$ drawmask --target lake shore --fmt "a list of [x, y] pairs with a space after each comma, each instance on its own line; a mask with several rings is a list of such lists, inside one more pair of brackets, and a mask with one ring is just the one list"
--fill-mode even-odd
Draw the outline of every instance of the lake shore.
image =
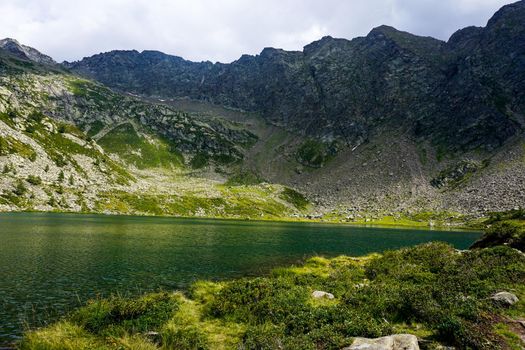
[[5, 312], [0, 315], [0, 344], [20, 334], [27, 325], [34, 327], [56, 320], [61, 315], [93, 298], [114, 294], [133, 295], [160, 290], [185, 290], [195, 279], [214, 280], [227, 280], [240, 277], [265, 275], [273, 268], [297, 263], [310, 256], [323, 255], [329, 258], [341, 255], [357, 256], [435, 241], [448, 242], [458, 249], [465, 249], [481, 236], [479, 232], [442, 230], [425, 228], [371, 227], [339, 224], [188, 218], [47, 213], [1, 213], [0, 217], [1, 235], [4, 245], [0, 253], [0, 259], [4, 262], [1, 268], [4, 283], [0, 285], [0, 293], [3, 297]]
[[[275, 269], [268, 276], [236, 279], [221, 282], [199, 281], [191, 285], [187, 293], [159, 292], [128, 299], [120, 297], [94, 300], [54, 325], [27, 333], [20, 345], [20, 349], [115, 349], [119, 348], [152, 349], [230, 349], [234, 348], [295, 349], [340, 349], [351, 344], [357, 335], [372, 338], [398, 333], [414, 334], [425, 349], [437, 349], [442, 345], [480, 349], [521, 348], [519, 337], [513, 322], [525, 316], [525, 256], [512, 248], [502, 247], [459, 252], [448, 245], [440, 243], [427, 243], [419, 246], [353, 258], [342, 256], [330, 259], [314, 257], [299, 265]], [[520, 301], [508, 308], [494, 302], [490, 296], [502, 290], [512, 291]]]
[[433, 220], [415, 220], [400, 216], [397, 217], [390, 215], [379, 218], [362, 218], [355, 220], [351, 220], [335, 217], [310, 217], [305, 216], [269, 217], [205, 216], [163, 215], [157, 215], [145, 213], [128, 213], [108, 212], [76, 211], [57, 211], [21, 210], [19, 211], [0, 211], [0, 214], [5, 213], [52, 213], [67, 214], [90, 215], [96, 215], [132, 217], [174, 218], [187, 219], [219, 220], [240, 221], [267, 222], [305, 223], [322, 224], [350, 225], [369, 227], [381, 227], [429, 229], [450, 230], [480, 231], [483, 227], [483, 218], [479, 218], [464, 220], [447, 221]]

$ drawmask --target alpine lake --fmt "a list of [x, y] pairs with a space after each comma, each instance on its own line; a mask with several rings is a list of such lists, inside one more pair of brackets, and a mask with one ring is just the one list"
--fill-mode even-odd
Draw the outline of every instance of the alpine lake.
[[366, 227], [350, 225], [170, 218], [160, 217], [116, 216], [46, 213], [2, 213], [0, 219], [0, 348], [7, 347], [18, 339], [25, 329], [46, 325], [91, 299], [117, 294], [130, 296], [157, 290], [183, 290], [194, 281], [203, 279], [218, 280], [266, 274], [274, 267], [299, 263], [310, 256], [319, 255], [330, 257], [341, 255], [357, 256], [434, 241], [448, 242], [458, 249], [466, 249], [480, 236], [480, 232], [398, 228]]

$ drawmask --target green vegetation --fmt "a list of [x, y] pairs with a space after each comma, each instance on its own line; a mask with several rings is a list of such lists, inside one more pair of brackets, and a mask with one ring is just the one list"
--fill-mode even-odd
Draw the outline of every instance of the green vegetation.
[[485, 223], [488, 227], [482, 237], [473, 244], [472, 248], [485, 248], [504, 244], [525, 252], [525, 209], [518, 209], [505, 212], [500, 212], [492, 213], [489, 218]]
[[88, 137], [92, 137], [98, 134], [105, 126], [105, 124], [101, 121], [98, 120], [90, 124], [87, 134]]
[[303, 210], [307, 208], [309, 204], [309, 203], [305, 196], [302, 194], [290, 188], [286, 188], [282, 191], [281, 196], [281, 198], [292, 204], [297, 208], [301, 210]]
[[40, 185], [42, 183], [42, 179], [38, 176], [33, 175], [29, 175], [26, 180], [29, 183], [33, 185]]
[[242, 170], [231, 176], [225, 184], [226, 185], [230, 186], [251, 185], [256, 185], [262, 183], [264, 180], [257, 174], [251, 171], [247, 170]]
[[219, 186], [220, 194], [216, 197], [205, 196], [189, 193], [177, 195], [170, 195], [135, 193], [129, 193], [122, 191], [112, 191], [99, 194], [99, 199], [96, 204], [95, 211], [100, 212], [110, 211], [108, 212], [154, 215], [195, 216], [201, 216], [223, 218], [277, 219], [287, 216], [293, 209], [272, 197], [275, 189], [258, 186]]
[[317, 168], [321, 167], [327, 162], [332, 159], [335, 154], [334, 145], [328, 145], [322, 142], [315, 140], [310, 139], [304, 142], [299, 148], [297, 152], [297, 159], [301, 164], [312, 167]]
[[0, 156], [3, 156], [11, 154], [16, 154], [24, 158], [28, 159], [32, 161], [36, 160], [36, 153], [31, 146], [21, 142], [14, 138], [9, 136], [4, 137], [0, 136]]
[[139, 135], [131, 123], [126, 123], [118, 126], [106, 134], [97, 142], [108, 152], [117, 154], [124, 160], [133, 164], [139, 169], [160, 167], [169, 168], [182, 166], [184, 162], [182, 156], [168, 141], [161, 138], [149, 139], [142, 135]]
[[[399, 332], [413, 333], [429, 344], [441, 343], [467, 349], [496, 349], [520, 346], [519, 340], [503, 320], [525, 314], [525, 256], [505, 246], [459, 253], [447, 244], [431, 243], [414, 247], [358, 258], [341, 257], [329, 259], [319, 257], [311, 258], [302, 265], [276, 269], [266, 277], [247, 278], [217, 283], [200, 281], [190, 287], [187, 296], [177, 293], [155, 293], [132, 299], [116, 297], [93, 301], [53, 326], [27, 333], [21, 344], [21, 349], [118, 349], [122, 348], [143, 349], [339, 349], [350, 344], [354, 336], [376, 337]], [[493, 292], [512, 289], [522, 301], [507, 309], [492, 303], [489, 297]], [[311, 295], [314, 290], [323, 290], [335, 294], [335, 300], [314, 299]]]
[[488, 160], [484, 161], [480, 163], [469, 161], [464, 160], [446, 169], [441, 171], [436, 177], [431, 180], [431, 185], [435, 187], [440, 188], [447, 186], [451, 188], [456, 187], [467, 180], [475, 173], [480, 170], [484, 168], [489, 164]]
[[27, 188], [21, 180], [19, 180], [15, 188], [12, 192], [17, 196], [23, 196], [28, 190]]
[[201, 153], [199, 153], [195, 155], [190, 162], [190, 164], [193, 169], [199, 169], [204, 167], [208, 165], [209, 161], [209, 157], [205, 154]]

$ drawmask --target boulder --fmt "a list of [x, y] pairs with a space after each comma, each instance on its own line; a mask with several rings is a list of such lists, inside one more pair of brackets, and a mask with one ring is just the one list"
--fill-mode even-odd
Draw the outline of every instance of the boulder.
[[326, 292], [322, 291], [315, 291], [312, 293], [312, 297], [318, 299], [325, 298], [330, 299], [334, 299], [334, 295], [331, 293]]
[[502, 305], [506, 306], [510, 306], [518, 302], [519, 300], [517, 296], [515, 294], [508, 292], [502, 291], [504, 292], [498, 292], [491, 296], [491, 299], [496, 302]]
[[418, 340], [414, 335], [406, 334], [398, 334], [394, 335], [373, 339], [365, 338], [355, 338], [351, 346], [345, 348], [342, 350], [419, 350]]

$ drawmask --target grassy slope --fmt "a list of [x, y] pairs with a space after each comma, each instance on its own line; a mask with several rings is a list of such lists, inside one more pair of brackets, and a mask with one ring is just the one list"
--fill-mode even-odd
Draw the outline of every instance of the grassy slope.
[[107, 152], [118, 154], [126, 163], [131, 164], [140, 169], [153, 168], [171, 168], [180, 167], [185, 163], [182, 155], [171, 146], [168, 141], [160, 137], [155, 138], [151, 137], [148, 139], [143, 135], [137, 133], [133, 124], [128, 122], [115, 127], [98, 140], [99, 145], [104, 148]]
[[[134, 299], [111, 298], [93, 301], [56, 324], [43, 329], [27, 333], [21, 344], [21, 349], [117, 349], [121, 348], [142, 349], [230, 349], [239, 347], [249, 349], [339, 349], [349, 344], [355, 336], [375, 337], [401, 331], [416, 334], [429, 348], [438, 342], [465, 348], [487, 349], [518, 348], [523, 345], [514, 333], [511, 320], [525, 317], [525, 256], [507, 247], [500, 247], [459, 253], [449, 246], [437, 242], [415, 247], [359, 258], [340, 257], [332, 259], [312, 258], [302, 265], [276, 269], [267, 277], [248, 278], [216, 283], [203, 281], [195, 283], [187, 294], [164, 292], [150, 294]], [[500, 308], [488, 299], [491, 293], [508, 289], [518, 295], [520, 302], [509, 309]], [[324, 290], [335, 294], [335, 300], [318, 300], [310, 297], [313, 290]]]
[[[97, 84], [59, 70], [53, 71], [30, 62], [26, 62], [0, 53], [0, 136], [0, 210], [27, 210], [99, 212], [123, 214], [225, 217], [240, 218], [279, 219], [297, 215], [307, 207], [282, 186], [261, 183], [262, 179], [251, 181], [243, 176], [235, 176], [236, 168], [212, 162], [215, 158], [222, 160], [222, 154], [206, 153], [206, 169], [195, 170], [188, 164], [195, 154], [181, 154], [180, 143], [199, 143], [199, 137], [209, 137], [208, 143], [217, 146], [222, 152], [249, 147], [256, 137], [239, 131], [238, 123], [233, 120], [217, 121], [143, 102], [137, 99], [117, 94]], [[178, 134], [170, 139], [158, 130], [164, 130], [164, 121], [170, 126], [176, 125]], [[141, 122], [143, 117], [149, 119], [154, 125], [146, 125]], [[232, 181], [223, 185], [224, 178], [232, 174]], [[77, 124], [64, 122], [59, 119], [73, 120]]]

